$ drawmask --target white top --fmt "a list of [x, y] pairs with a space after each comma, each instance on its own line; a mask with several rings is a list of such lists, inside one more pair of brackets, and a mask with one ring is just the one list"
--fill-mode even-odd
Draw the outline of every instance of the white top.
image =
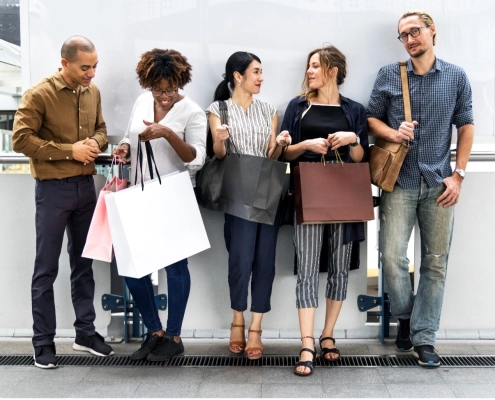
[[[207, 122], [203, 110], [194, 102], [187, 97], [175, 103], [172, 108], [159, 123], [171, 129], [182, 139], [196, 149], [196, 158], [187, 164], [183, 162], [166, 139], [162, 138], [155, 139], [150, 141], [158, 170], [161, 176], [172, 172], [188, 170], [190, 175], [193, 186], [195, 186], [195, 174], [204, 164], [206, 156], [206, 132]], [[134, 185], [136, 167], [139, 170], [136, 158], [137, 153], [138, 135], [146, 129], [143, 120], [154, 122], [154, 100], [151, 92], [146, 92], [138, 97], [133, 109], [127, 131], [123, 139], [119, 144], [126, 143], [130, 144], [131, 164], [131, 185]], [[143, 151], [143, 175], [145, 181], [150, 179], [144, 142], [140, 145]], [[138, 170], [138, 184], [140, 181], [140, 174]]]
[[[231, 99], [226, 100], [228, 112], [228, 125], [232, 128], [230, 132], [231, 138], [239, 153], [265, 157], [272, 132], [272, 121], [273, 117], [277, 111], [275, 107], [267, 103], [254, 99], [252, 104], [248, 108], [246, 113], [243, 108], [233, 103]], [[220, 118], [219, 106], [218, 102], [214, 102], [207, 108], [206, 112], [207, 116], [212, 113]], [[236, 150], [232, 149], [233, 153]]]

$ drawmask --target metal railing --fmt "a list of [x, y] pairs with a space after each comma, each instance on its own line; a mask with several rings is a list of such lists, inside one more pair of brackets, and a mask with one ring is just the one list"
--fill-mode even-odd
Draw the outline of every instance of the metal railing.
[[[0, 164], [29, 164], [29, 158], [21, 154], [4, 153], [0, 153]], [[469, 161], [486, 162], [495, 162], [495, 151], [473, 151], [470, 155]], [[96, 165], [110, 165], [112, 157], [110, 153], [101, 153], [95, 161]], [[456, 155], [454, 151], [451, 154], [451, 161], [455, 161]]]

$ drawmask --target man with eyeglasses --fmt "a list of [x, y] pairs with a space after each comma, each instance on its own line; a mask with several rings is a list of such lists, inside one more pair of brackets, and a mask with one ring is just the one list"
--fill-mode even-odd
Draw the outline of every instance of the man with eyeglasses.
[[30, 158], [31, 173], [36, 180], [35, 191], [36, 215], [36, 254], [31, 288], [32, 298], [34, 362], [37, 367], [45, 369], [56, 368], [57, 364], [54, 338], [56, 331], [56, 318], [53, 285], [58, 273], [60, 255], [65, 230], [67, 232], [72, 301], [76, 318], [74, 323], [76, 338], [72, 348], [101, 356], [113, 355], [113, 350], [95, 330], [94, 321], [96, 316], [94, 305], [95, 283], [93, 277], [92, 260], [81, 257], [96, 203], [96, 197], [93, 176], [96, 172], [94, 161], [100, 152], [105, 150], [108, 144], [105, 123], [102, 115], [100, 91], [92, 82], [98, 63], [98, 56], [93, 42], [82, 36], [72, 36], [63, 43], [61, 50], [61, 68], [53, 74], [34, 85], [24, 93], [14, 119], [13, 149], [24, 154]]
[[[380, 68], [371, 96], [367, 112], [370, 132], [376, 136], [397, 143], [408, 141], [410, 146], [393, 191], [382, 193], [380, 209], [380, 252], [392, 313], [399, 321], [396, 343], [398, 351], [412, 351], [420, 366], [435, 367], [440, 366], [440, 358], [435, 348], [435, 335], [439, 325], [454, 218], [454, 206], [458, 201], [473, 140], [474, 132], [471, 88], [465, 72], [459, 67], [436, 58], [434, 52], [436, 29], [432, 17], [425, 12], [416, 10], [405, 13], [400, 19], [398, 25], [399, 38], [410, 57], [407, 63], [407, 72], [411, 102], [412, 122], [405, 122], [400, 71], [398, 62]], [[409, 273], [409, 261], [407, 257], [407, 245], [417, 218], [421, 235], [421, 265], [419, 270], [421, 274], [416, 296], [414, 298]], [[450, 150], [453, 124], [457, 129], [456, 165], [453, 173], [450, 163]]]

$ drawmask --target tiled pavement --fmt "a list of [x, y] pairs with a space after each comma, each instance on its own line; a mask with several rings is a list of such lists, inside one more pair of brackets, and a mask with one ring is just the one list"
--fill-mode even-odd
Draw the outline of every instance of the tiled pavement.
[[[93, 398], [98, 397], [127, 398], [213, 397], [244, 398], [274, 397], [281, 398], [318, 398], [322, 397], [343, 398], [421, 398], [495, 398], [495, 368], [441, 368], [435, 369], [409, 368], [317, 368], [311, 377], [301, 378], [294, 375], [289, 367], [208, 367], [204, 368], [186, 367], [60, 367], [54, 370], [41, 370], [35, 367], [0, 366], [0, 397], [44, 397], [48, 398], [69, 397]], [[442, 355], [495, 355], [495, 340], [440, 340], [436, 347]], [[377, 340], [359, 340], [342, 339], [337, 342], [343, 355], [372, 355], [395, 354], [393, 339], [382, 345]], [[186, 354], [215, 355], [228, 354], [227, 339], [185, 339]], [[265, 354], [298, 354], [299, 340], [264, 339]], [[33, 354], [29, 339], [0, 338], [0, 354]], [[57, 354], [75, 354], [71, 347], [72, 339], [56, 339]], [[130, 354], [140, 345], [137, 341], [129, 344], [117, 344], [113, 346], [117, 354]]]

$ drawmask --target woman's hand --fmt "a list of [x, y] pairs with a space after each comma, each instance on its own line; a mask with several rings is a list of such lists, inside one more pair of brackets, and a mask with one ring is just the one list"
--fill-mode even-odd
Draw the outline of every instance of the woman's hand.
[[231, 128], [230, 126], [224, 124], [222, 125], [221, 125], [215, 129], [216, 139], [217, 140], [223, 142], [227, 140], [230, 136], [229, 131]]
[[305, 150], [308, 150], [318, 154], [323, 154], [323, 155], [327, 154], [328, 149], [330, 145], [328, 140], [323, 138], [317, 138], [315, 139], [309, 139], [305, 141], [304, 142], [305, 146]]
[[117, 163], [118, 162], [124, 164], [126, 164], [129, 153], [130, 147], [128, 143], [122, 143], [113, 150], [112, 154], [115, 158]]
[[285, 147], [292, 143], [291, 142], [292, 140], [290, 135], [288, 131], [287, 130], [283, 130], [276, 138], [276, 142], [279, 146], [284, 147]]
[[339, 148], [340, 147], [351, 144], [356, 142], [357, 135], [353, 132], [347, 132], [339, 131], [328, 135], [328, 141], [331, 148], [331, 150], [335, 150]]
[[145, 142], [159, 138], [164, 138], [166, 139], [168, 135], [172, 132], [169, 128], [163, 125], [154, 122], [150, 122], [143, 119], [143, 123], [148, 127], [140, 134], [141, 141]]

